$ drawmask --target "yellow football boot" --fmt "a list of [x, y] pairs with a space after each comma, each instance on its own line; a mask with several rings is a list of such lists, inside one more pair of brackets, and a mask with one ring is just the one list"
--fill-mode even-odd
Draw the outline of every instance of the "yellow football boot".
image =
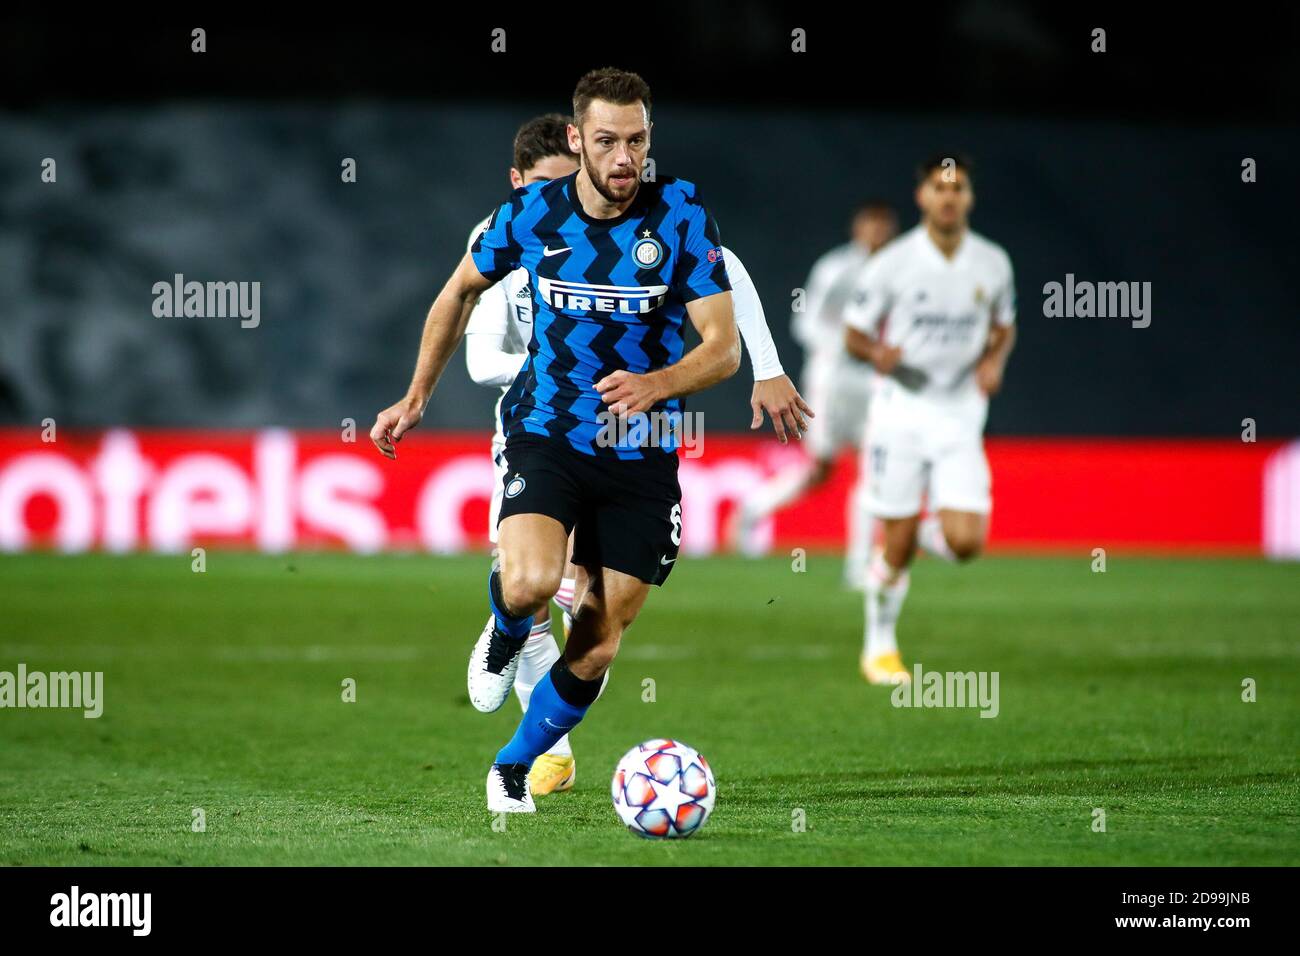
[[910, 673], [905, 667], [898, 652], [894, 651], [870, 658], [864, 653], [860, 659], [860, 665], [863, 676], [870, 684], [885, 685], [895, 685], [901, 683], [910, 683], [912, 678]]
[[534, 796], [572, 789], [576, 776], [576, 766], [574, 757], [551, 754], [543, 754], [536, 759], [528, 775], [530, 789]]

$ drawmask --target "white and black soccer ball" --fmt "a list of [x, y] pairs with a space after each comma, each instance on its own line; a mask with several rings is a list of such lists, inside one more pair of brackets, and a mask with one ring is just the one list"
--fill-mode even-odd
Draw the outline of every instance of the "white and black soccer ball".
[[689, 837], [703, 827], [714, 805], [716, 794], [713, 772], [704, 757], [691, 747], [674, 740], [656, 739], [641, 744], [628, 751], [618, 763], [612, 781], [612, 799], [618, 816], [631, 832], [643, 837], [656, 839]]

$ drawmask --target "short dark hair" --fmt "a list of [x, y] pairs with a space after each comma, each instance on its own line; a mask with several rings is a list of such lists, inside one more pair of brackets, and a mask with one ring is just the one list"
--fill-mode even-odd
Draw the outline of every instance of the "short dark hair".
[[918, 186], [926, 181], [935, 169], [946, 169], [949, 161], [953, 162], [954, 167], [965, 172], [968, 178], [973, 174], [973, 162], [968, 155], [958, 152], [947, 152], [945, 153], [936, 153], [916, 167], [916, 181]]
[[522, 174], [544, 159], [551, 156], [575, 157], [568, 144], [567, 129], [570, 118], [557, 113], [549, 113], [531, 119], [518, 128], [513, 144], [513, 166]]
[[889, 202], [878, 198], [867, 198], [857, 203], [853, 210], [853, 219], [863, 216], [881, 216], [896, 220], [898, 217], [897, 212]]
[[648, 85], [637, 73], [607, 67], [590, 71], [579, 80], [573, 95], [573, 112], [575, 125], [581, 126], [585, 113], [593, 101], [598, 99], [617, 105], [643, 104], [648, 118], [651, 107], [651, 93]]

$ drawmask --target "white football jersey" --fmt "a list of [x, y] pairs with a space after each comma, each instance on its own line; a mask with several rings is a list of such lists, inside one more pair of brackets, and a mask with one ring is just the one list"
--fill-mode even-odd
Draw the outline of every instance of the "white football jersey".
[[[532, 295], [529, 275], [526, 269], [521, 268], [512, 272], [481, 295], [471, 315], [466, 328], [467, 333], [492, 333], [504, 335], [503, 351], [519, 354], [521, 367], [532, 335], [533, 310]], [[467, 245], [467, 252], [489, 222], [487, 217], [471, 231]]]
[[966, 398], [979, 393], [973, 370], [986, 346], [991, 325], [1010, 326], [1015, 320], [1014, 278], [1010, 259], [1002, 247], [969, 229], [951, 260], [943, 255], [930, 238], [924, 226], [919, 224], [881, 249], [862, 270], [844, 314], [845, 323], [901, 349], [901, 365], [892, 377], [911, 392], [929, 398]]
[[855, 279], [868, 258], [868, 252], [857, 243], [849, 242], [836, 247], [822, 255], [814, 264], [807, 279], [802, 311], [793, 312], [791, 321], [793, 337], [806, 349], [806, 366], [820, 362], [826, 362], [844, 352], [843, 310], [852, 292]]

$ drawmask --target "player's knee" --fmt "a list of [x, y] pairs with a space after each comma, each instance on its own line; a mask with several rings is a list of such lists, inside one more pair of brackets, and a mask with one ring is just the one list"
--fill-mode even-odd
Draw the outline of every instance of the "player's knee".
[[525, 565], [511, 567], [503, 567], [501, 577], [502, 595], [509, 609], [516, 614], [530, 613], [539, 607], [543, 607], [558, 590], [560, 586], [561, 570]]
[[981, 553], [984, 543], [982, 537], [974, 534], [958, 534], [950, 536], [946, 536], [948, 544], [957, 560], [964, 562], [974, 559]]

